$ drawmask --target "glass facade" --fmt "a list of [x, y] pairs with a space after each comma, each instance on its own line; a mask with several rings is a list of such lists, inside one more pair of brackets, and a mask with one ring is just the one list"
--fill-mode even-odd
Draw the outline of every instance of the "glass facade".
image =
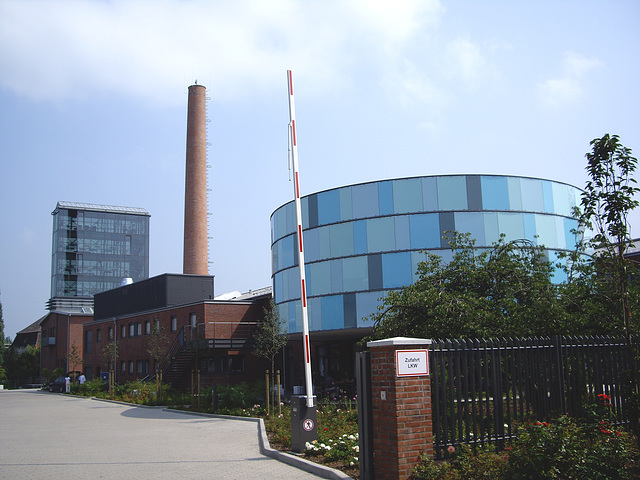
[[124, 278], [132, 278], [134, 282], [149, 278], [149, 213], [143, 209], [126, 207], [117, 207], [59, 202], [53, 213], [53, 232], [51, 294], [51, 298], [72, 297], [90, 297], [97, 293], [119, 287]]
[[[452, 254], [442, 237], [447, 230], [471, 234], [478, 247], [489, 246], [505, 233], [507, 240], [527, 239], [548, 249], [552, 259], [554, 251], [571, 250], [576, 245], [572, 229], [577, 229], [577, 220], [570, 215], [580, 198], [580, 190], [570, 185], [543, 179], [489, 175], [453, 175], [396, 179], [348, 186], [312, 194], [302, 198], [303, 233], [309, 306], [310, 330], [328, 330], [372, 326], [365, 318], [375, 311], [386, 291], [400, 288], [415, 282], [417, 265], [424, 257], [423, 251], [440, 254], [446, 261]], [[295, 245], [295, 212], [293, 201], [277, 209], [271, 217], [272, 265], [273, 296], [281, 317], [287, 321], [291, 333], [302, 332], [299, 278]], [[555, 280], [562, 281], [561, 271]]]

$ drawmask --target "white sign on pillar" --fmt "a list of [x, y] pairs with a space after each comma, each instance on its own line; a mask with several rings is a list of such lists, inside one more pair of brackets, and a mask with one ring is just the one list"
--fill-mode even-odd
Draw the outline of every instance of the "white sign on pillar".
[[397, 376], [401, 377], [408, 376], [420, 376], [429, 375], [428, 349], [419, 349], [417, 350], [396, 350], [396, 368]]

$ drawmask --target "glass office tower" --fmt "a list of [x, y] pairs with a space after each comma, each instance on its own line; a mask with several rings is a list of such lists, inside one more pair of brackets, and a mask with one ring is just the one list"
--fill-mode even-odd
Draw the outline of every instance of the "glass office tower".
[[[438, 254], [446, 260], [451, 258], [452, 252], [442, 238], [447, 230], [471, 234], [480, 248], [490, 246], [504, 233], [507, 241], [525, 239], [546, 247], [552, 260], [556, 258], [554, 252], [574, 249], [576, 240], [572, 231], [579, 225], [571, 213], [580, 199], [580, 189], [567, 184], [535, 178], [492, 175], [448, 175], [405, 178], [352, 185], [312, 194], [302, 198], [303, 233], [309, 313], [309, 326], [311, 330], [347, 329], [372, 326], [364, 318], [377, 311], [379, 300], [386, 292], [415, 282], [418, 263], [425, 258], [424, 251]], [[273, 295], [280, 316], [287, 321], [291, 333], [302, 331], [301, 319], [299, 271], [297, 265], [294, 203], [290, 202], [277, 209], [271, 217]], [[563, 281], [563, 272], [558, 269], [554, 281]]]
[[131, 278], [134, 282], [149, 278], [149, 222], [150, 214], [142, 208], [96, 205], [81, 203], [59, 202], [53, 212], [53, 232], [50, 309], [54, 309], [62, 300], [77, 299], [91, 299], [94, 294], [119, 287], [125, 278]]

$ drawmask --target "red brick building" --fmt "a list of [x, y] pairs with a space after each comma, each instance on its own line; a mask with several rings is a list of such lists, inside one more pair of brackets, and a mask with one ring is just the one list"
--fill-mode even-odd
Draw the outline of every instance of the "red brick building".
[[[65, 374], [70, 371], [82, 371], [83, 339], [83, 325], [93, 320], [93, 313], [52, 311], [40, 320], [41, 338], [41, 369], [47, 368], [52, 371], [59, 367], [63, 369]], [[73, 362], [74, 350], [80, 362]], [[69, 365], [68, 358], [72, 360]]]
[[[95, 318], [83, 326], [82, 343], [85, 374], [89, 379], [113, 368], [118, 383], [154, 376], [157, 366], [163, 373], [163, 380], [177, 387], [189, 388], [192, 371], [199, 370], [203, 384], [210, 384], [214, 381], [224, 384], [263, 378], [268, 362], [252, 354], [253, 335], [264, 317], [264, 308], [269, 305], [270, 289], [240, 296], [230, 300], [213, 300], [213, 277], [194, 275], [176, 275], [166, 274], [134, 284], [124, 286], [95, 296]], [[159, 346], [153, 353], [154, 341]]]

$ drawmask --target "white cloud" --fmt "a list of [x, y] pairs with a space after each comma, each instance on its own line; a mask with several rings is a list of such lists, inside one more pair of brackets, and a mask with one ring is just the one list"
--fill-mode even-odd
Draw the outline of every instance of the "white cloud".
[[563, 62], [563, 75], [557, 78], [552, 78], [538, 84], [537, 88], [539, 101], [546, 107], [556, 107], [574, 102], [583, 97], [586, 93], [585, 81], [588, 74], [603, 64], [598, 60], [589, 58], [573, 52], [566, 52]]
[[474, 91], [488, 80], [496, 77], [496, 70], [490, 63], [483, 54], [480, 46], [476, 43], [464, 38], [457, 38], [448, 44], [445, 50], [445, 59], [443, 63], [446, 70], [445, 74], [459, 81], [467, 88]]
[[61, 0], [57, 1], [34, 0], [26, 2], [0, 1], [0, 86], [34, 98], [55, 99], [89, 95], [96, 91], [114, 91], [148, 98], [156, 102], [182, 104], [184, 88], [196, 78], [209, 87], [210, 95], [219, 99], [248, 97], [255, 90], [281, 88], [285, 70], [290, 67], [303, 75], [312, 88], [323, 92], [353, 63], [381, 61], [380, 56], [401, 56], [401, 51], [420, 30], [434, 25], [441, 11], [439, 0], [399, 0], [395, 2], [355, 0], [347, 2], [335, 0], [297, 2], [293, 0], [205, 1], [164, 1], [118, 0], [109, 2]]

